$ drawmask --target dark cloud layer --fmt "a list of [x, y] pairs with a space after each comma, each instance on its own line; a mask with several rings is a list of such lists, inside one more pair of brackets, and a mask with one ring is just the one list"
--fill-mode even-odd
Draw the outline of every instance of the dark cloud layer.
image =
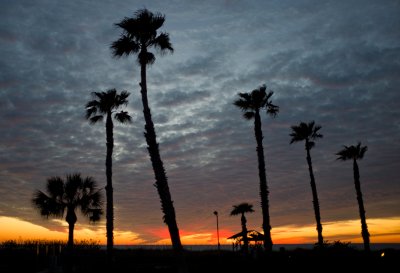
[[[180, 229], [193, 233], [204, 232], [213, 228], [213, 211], [217, 209], [223, 226], [234, 231], [238, 221], [228, 216], [232, 205], [245, 201], [253, 203], [258, 211], [249, 218], [250, 225], [258, 229], [261, 224], [258, 191], [257, 163], [253, 127], [232, 104], [238, 92], [248, 92], [265, 83], [274, 93], [273, 102], [281, 107], [277, 118], [262, 116], [272, 226], [312, 224], [314, 220], [304, 147], [302, 143], [289, 145], [290, 126], [300, 122], [314, 120], [321, 125], [324, 136], [312, 151], [323, 222], [358, 218], [350, 163], [336, 161], [335, 153], [344, 145], [352, 145], [360, 141], [370, 149], [360, 163], [362, 186], [368, 218], [400, 216], [398, 172], [400, 168], [400, 35], [399, 1], [297, 1], [293, 3], [277, 1], [206, 1], [201, 3], [178, 1], [153, 1], [145, 7], [166, 14], [165, 31], [169, 32], [176, 52], [159, 57], [148, 72], [149, 99], [177, 213]], [[158, 196], [153, 184], [154, 179], [143, 136], [143, 121], [139, 89], [139, 70], [135, 58], [113, 59], [108, 45], [119, 37], [119, 31], [113, 24], [144, 6], [138, 1], [128, 1], [120, 6], [110, 1], [2, 1], [0, 5], [0, 129], [0, 216], [12, 216], [57, 229], [56, 223], [45, 222], [32, 210], [29, 200], [35, 188], [43, 188], [47, 177], [78, 171], [94, 177], [104, 185], [105, 129], [103, 125], [89, 125], [84, 118], [84, 105], [90, 98], [90, 92], [110, 89], [127, 90], [131, 93], [128, 109], [133, 117], [133, 125], [115, 125], [114, 181], [115, 185], [116, 228], [138, 233], [150, 243], [154, 238], [149, 229], [163, 226]]]

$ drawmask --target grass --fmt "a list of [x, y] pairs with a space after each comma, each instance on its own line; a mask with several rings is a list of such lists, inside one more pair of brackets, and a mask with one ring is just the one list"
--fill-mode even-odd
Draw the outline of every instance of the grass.
[[[211, 250], [203, 251], [185, 251], [186, 266], [189, 273], [207, 272], [225, 272], [229, 273], [242, 272], [358, 272], [377, 270], [377, 272], [385, 272], [397, 267], [397, 263], [400, 258], [400, 250], [390, 249], [375, 250], [368, 253], [353, 248], [345, 243], [335, 242], [322, 249], [303, 249], [287, 250], [283, 249], [267, 254], [255, 249], [250, 255], [244, 255], [240, 252]], [[66, 243], [59, 241], [5, 241], [0, 246], [0, 272], [4, 273], [11, 272], [23, 272], [27, 273], [46, 272], [62, 272], [65, 256]], [[115, 260], [112, 272], [143, 272], [150, 273], [154, 272], [173, 273], [178, 272], [178, 263], [172, 250], [142, 249], [115, 249]], [[98, 243], [91, 241], [76, 242], [74, 257], [74, 272], [97, 273], [107, 272], [106, 267], [106, 255], [105, 250], [101, 249]]]

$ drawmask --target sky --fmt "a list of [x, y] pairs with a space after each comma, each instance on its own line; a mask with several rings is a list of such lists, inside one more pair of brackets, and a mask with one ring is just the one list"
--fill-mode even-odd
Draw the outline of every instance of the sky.
[[[233, 206], [243, 202], [253, 203], [255, 212], [247, 215], [249, 229], [262, 230], [257, 158], [253, 122], [242, 119], [242, 112], [232, 104], [240, 92], [249, 92], [264, 84], [273, 92], [272, 101], [281, 108], [275, 119], [262, 113], [263, 139], [270, 204], [273, 243], [313, 243], [317, 241], [311, 190], [304, 143], [290, 144], [291, 126], [314, 120], [323, 135], [311, 152], [325, 239], [361, 242], [361, 230], [351, 162], [338, 161], [335, 154], [345, 146], [356, 145], [359, 141], [369, 149], [359, 164], [364, 202], [372, 242], [400, 242], [400, 15], [400, 1], [379, 1], [252, 1], [227, 0], [185, 1], [117, 1], [101, 0], [93, 1], [16, 0], [0, 2], [0, 239], [67, 238], [67, 225], [63, 219], [42, 218], [29, 201], [37, 189], [44, 190], [47, 178], [76, 172], [94, 177], [101, 187], [105, 187], [105, 124], [90, 125], [85, 118], [85, 103], [92, 99], [91, 94], [113, 88], [131, 93], [126, 109], [132, 116], [133, 124], [114, 124], [113, 179], [115, 215], [115, 243], [120, 244], [170, 244], [168, 232], [162, 220], [159, 197], [154, 186], [154, 176], [143, 135], [144, 125], [139, 85], [140, 73], [135, 56], [114, 59], [109, 46], [122, 33], [114, 24], [144, 8], [165, 14], [166, 20], [161, 30], [168, 33], [175, 52], [161, 56], [156, 51], [156, 62], [148, 68], [148, 96], [183, 244], [214, 244], [216, 240], [216, 218], [213, 212], [218, 211], [221, 243], [229, 243], [226, 238], [240, 231], [240, 217], [229, 216]], [[75, 238], [105, 241], [105, 219], [95, 226], [79, 215]]]

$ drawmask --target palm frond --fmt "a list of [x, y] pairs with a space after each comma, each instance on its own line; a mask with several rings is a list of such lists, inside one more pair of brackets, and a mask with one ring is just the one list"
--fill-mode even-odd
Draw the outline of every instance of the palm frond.
[[251, 109], [251, 104], [247, 101], [244, 99], [240, 99], [236, 100], [233, 104], [243, 111], [247, 111], [247, 110]]
[[130, 93], [124, 90], [117, 96], [118, 99], [116, 104], [119, 106], [121, 105], [125, 105], [126, 106], [128, 102], [127, 98], [130, 96]]
[[103, 203], [101, 191], [94, 187], [86, 192], [83, 192], [78, 204], [80, 206], [82, 213], [86, 216], [90, 218], [93, 211], [94, 210], [99, 210], [100, 214], [102, 213], [102, 207]]
[[254, 118], [255, 117], [255, 113], [250, 111], [246, 112], [243, 114], [243, 116], [244, 118], [248, 120], [250, 120]]
[[75, 204], [81, 197], [82, 196], [80, 196], [83, 184], [83, 181], [80, 174], [78, 173], [72, 173], [74, 174], [69, 174], [66, 176], [65, 189], [65, 198], [69, 205]]
[[277, 106], [271, 103], [268, 103], [266, 109], [267, 114], [268, 114], [273, 117], [277, 117], [276, 116], [279, 112], [279, 106]]
[[311, 123], [309, 123], [309, 127], [312, 132], [311, 137], [312, 139], [323, 138], [323, 135], [317, 132], [322, 128], [320, 125], [315, 125], [314, 127], [314, 120], [311, 125]]
[[121, 35], [121, 36], [118, 40], [113, 42], [110, 47], [112, 51], [113, 56], [116, 57], [122, 57], [123, 55], [128, 56], [132, 53], [136, 53], [140, 51], [140, 46], [135, 40], [131, 39], [126, 35]]
[[64, 214], [65, 206], [65, 204], [58, 198], [53, 198], [47, 195], [41, 191], [36, 191], [32, 200], [33, 205], [38, 209], [41, 215], [48, 218], [49, 216], [53, 216], [62, 218]]
[[173, 53], [174, 50], [171, 43], [170, 44], [169, 34], [164, 32], [163, 32], [158, 36], [152, 41], [151, 41], [150, 45], [154, 46], [161, 54], [169, 53]]
[[103, 213], [102, 209], [90, 209], [87, 214], [89, 217], [90, 222], [98, 222], [101, 218], [101, 216]]
[[92, 108], [87, 108], [86, 111], [86, 116], [85, 114], [86, 119], [90, 119], [92, 117], [90, 116], [96, 115], [97, 111], [97, 108], [95, 107], [90, 107]]
[[[359, 157], [357, 158], [361, 159], [363, 158], [365, 153], [368, 149], [368, 148], [367, 146], [363, 146], [364, 147], [359, 148]], [[361, 142], [359, 142], [358, 147], [359, 147], [361, 146]]]
[[132, 121], [131, 116], [127, 113], [129, 112], [124, 111], [120, 111], [120, 112], [115, 114], [114, 118], [121, 123], [131, 123]]
[[348, 147], [344, 145], [342, 150], [341, 150], [337, 153], [335, 154], [338, 156], [337, 160], [340, 160], [345, 161], [351, 159], [352, 159], [351, 151], [350, 147]]
[[98, 122], [103, 120], [103, 115], [96, 115], [98, 116], [94, 116], [89, 119], [89, 122], [92, 124], [94, 124]]
[[60, 198], [62, 198], [64, 194], [64, 182], [61, 177], [55, 176], [57, 177], [49, 177], [51, 178], [47, 179], [46, 190], [50, 197], [51, 198], [55, 199]]
[[93, 177], [87, 176], [83, 181], [82, 186], [82, 190], [84, 195], [88, 195], [92, 194], [94, 189], [97, 187], [96, 182]]

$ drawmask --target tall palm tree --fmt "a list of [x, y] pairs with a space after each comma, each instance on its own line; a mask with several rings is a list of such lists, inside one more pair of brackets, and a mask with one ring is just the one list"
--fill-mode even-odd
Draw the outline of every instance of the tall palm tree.
[[131, 118], [127, 111], [123, 111], [115, 112], [122, 106], [127, 105], [128, 101], [127, 99], [130, 94], [123, 90], [119, 95], [115, 89], [111, 89], [104, 92], [93, 92], [92, 95], [94, 100], [89, 101], [86, 105], [86, 117], [92, 125], [103, 120], [106, 115], [106, 148], [107, 150], [105, 166], [106, 164], [106, 175], [107, 181], [105, 189], [106, 189], [106, 198], [107, 202], [106, 207], [106, 225], [107, 247], [107, 252], [108, 262], [112, 264], [113, 252], [113, 233], [114, 225], [113, 198], [112, 175], [112, 157], [114, 144], [113, 131], [113, 126], [114, 128], [112, 117], [117, 121], [121, 123], [127, 123], [131, 122]]
[[246, 225], [247, 221], [245, 215], [245, 213], [250, 213], [254, 212], [253, 207], [254, 206], [248, 203], [240, 203], [242, 204], [232, 206], [234, 207], [230, 214], [232, 216], [241, 215], [241, 222], [243, 238], [243, 251], [247, 253], [248, 251], [248, 246], [247, 229]]
[[337, 153], [338, 157], [337, 159], [344, 161], [349, 160], [353, 160], [353, 169], [354, 181], [356, 192], [359, 209], [359, 211], [361, 222], [361, 228], [362, 232], [361, 232], [364, 243], [364, 248], [366, 251], [370, 251], [370, 238], [369, 240], [370, 235], [368, 231], [362, 194], [361, 190], [359, 168], [356, 160], [361, 160], [364, 156], [364, 155], [367, 150], [367, 146], [361, 146], [361, 141], [355, 146], [344, 146], [344, 149], [343, 149]]
[[321, 126], [317, 125], [316, 126], [314, 121], [312, 121], [308, 123], [301, 122], [298, 126], [291, 126], [292, 132], [290, 135], [292, 137], [290, 144], [301, 141], [305, 141], [305, 147], [307, 155], [306, 158], [308, 164], [313, 200], [313, 204], [317, 226], [318, 240], [318, 246], [322, 248], [324, 245], [322, 231], [322, 227], [320, 214], [320, 210], [315, 179], [313, 172], [311, 156], [310, 151], [315, 145], [315, 140], [324, 136], [318, 132], [321, 128]]
[[97, 189], [97, 182], [91, 177], [82, 178], [79, 173], [67, 175], [65, 181], [61, 178], [57, 176], [48, 178], [46, 186], [46, 192], [38, 190], [35, 192], [32, 200], [33, 204], [39, 211], [42, 216], [48, 217], [52, 216], [62, 218], [66, 215], [65, 219], [69, 226], [68, 244], [68, 248], [72, 250], [74, 243], [74, 227], [77, 220], [76, 210], [80, 210], [84, 216], [88, 217], [91, 222], [99, 221], [102, 213], [102, 196], [101, 191]]
[[263, 140], [262, 127], [261, 122], [260, 111], [265, 110], [270, 116], [275, 117], [279, 111], [279, 107], [273, 104], [272, 105], [271, 97], [274, 93], [272, 91], [266, 92], [266, 86], [262, 84], [262, 86], [254, 90], [250, 93], [239, 93], [238, 95], [240, 98], [234, 102], [234, 105], [241, 109], [244, 113], [244, 118], [248, 120], [254, 119], [254, 131], [257, 144], [258, 168], [259, 172], [261, 204], [263, 219], [262, 227], [264, 232], [264, 247], [266, 251], [272, 251], [271, 229], [269, 211], [269, 199], [268, 197], [269, 193], [267, 184], [265, 164], [264, 151], [262, 140]]
[[176, 220], [175, 211], [169, 188], [165, 169], [159, 151], [159, 144], [157, 143], [156, 134], [147, 97], [147, 86], [146, 71], [147, 67], [155, 62], [155, 55], [149, 51], [152, 47], [162, 53], [173, 52], [168, 33], [162, 32], [158, 34], [157, 31], [163, 24], [165, 20], [165, 16], [159, 13], [154, 14], [146, 9], [141, 9], [134, 14], [134, 18], [125, 18], [115, 25], [122, 29], [122, 33], [119, 39], [112, 43], [111, 47], [114, 57], [127, 56], [131, 54], [137, 54], [137, 61], [140, 66], [141, 74], [141, 81], [140, 83], [144, 117], [145, 121], [145, 128], [144, 135], [148, 146], [148, 150], [155, 176], [155, 184], [160, 198], [162, 211], [164, 215], [163, 218], [168, 227], [172, 243], [174, 249], [178, 251], [182, 250], [178, 226]]

